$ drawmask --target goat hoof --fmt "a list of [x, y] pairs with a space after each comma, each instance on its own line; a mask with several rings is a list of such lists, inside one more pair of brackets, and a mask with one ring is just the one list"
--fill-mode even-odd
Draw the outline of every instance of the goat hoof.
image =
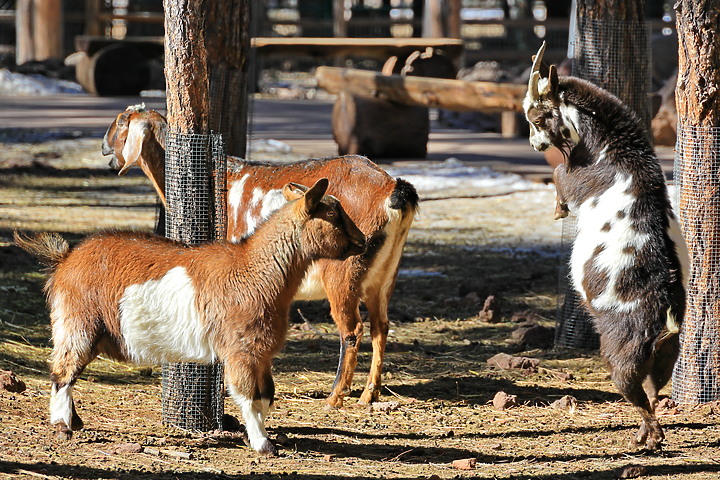
[[84, 423], [80, 417], [74, 414], [71, 421], [71, 427], [73, 431], [75, 431], [80, 430], [84, 428]]
[[359, 404], [368, 405], [378, 401], [379, 397], [379, 392], [372, 390], [365, 390], [362, 394], [359, 400]]
[[327, 405], [326, 405], [325, 409], [334, 409], [341, 408], [343, 405], [344, 400], [343, 396], [342, 396], [335, 394], [330, 395], [325, 401]]
[[63, 441], [69, 441], [72, 437], [73, 431], [63, 422], [61, 422], [56, 425], [56, 439]]
[[266, 456], [277, 456], [278, 454], [277, 448], [273, 444], [269, 439], [265, 439], [263, 445], [256, 451], [260, 454]]

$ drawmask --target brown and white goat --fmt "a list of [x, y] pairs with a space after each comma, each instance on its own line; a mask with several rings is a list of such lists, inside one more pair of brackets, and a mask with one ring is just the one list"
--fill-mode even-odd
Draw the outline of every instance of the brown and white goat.
[[594, 319], [594, 324], [601, 337], [601, 352], [610, 367], [612, 379], [623, 396], [638, 409], [642, 419], [635, 443], [656, 450], [665, 437], [654, 413], [660, 391], [670, 378], [679, 350], [679, 329], [684, 317], [686, 301], [685, 285], [688, 273], [687, 249], [669, 200], [663, 172], [637, 116], [616, 97], [586, 81], [572, 77], [558, 77], [556, 67], [542, 65], [544, 43], [534, 59], [524, 110], [531, 129], [530, 143], [538, 152], [554, 146], [565, 152], [565, 162], [555, 172], [559, 210], [568, 209], [577, 215], [577, 230], [570, 261], [572, 281]]
[[19, 246], [36, 255], [53, 269], [45, 288], [48, 297], [54, 346], [51, 365], [52, 394], [49, 414], [60, 438], [69, 438], [73, 430], [83, 427], [72, 400], [73, 386], [86, 365], [101, 353], [121, 361], [148, 364], [167, 362], [224, 362], [229, 391], [242, 412], [251, 448], [266, 455], [276, 453], [264, 427], [264, 420], [273, 402], [272, 360], [285, 342], [290, 304], [309, 266], [319, 258], [344, 259], [365, 251], [365, 239], [335, 198], [324, 195], [329, 181], [321, 178], [311, 189], [290, 183], [282, 191], [289, 202], [279, 209], [250, 236], [237, 243], [220, 242], [189, 247], [163, 237], [137, 232], [102, 233], [89, 237], [73, 249], [57, 234], [27, 238], [15, 233], [15, 241]]
[[[359, 308], [360, 301], [364, 302], [368, 312], [373, 353], [371, 367], [365, 388], [360, 398], [360, 403], [371, 403], [378, 399], [381, 387], [381, 378], [389, 324], [387, 311], [390, 297], [394, 288], [399, 262], [418, 203], [418, 196], [413, 186], [401, 179], [394, 179], [363, 156], [343, 156], [284, 164], [274, 164], [245, 161], [235, 157], [228, 157], [227, 194], [228, 229], [227, 238], [235, 243], [250, 234], [273, 211], [285, 202], [280, 190], [286, 182], [312, 183], [319, 178], [327, 177], [331, 184], [328, 192], [339, 199], [348, 214], [367, 238], [369, 248], [365, 254], [342, 261], [320, 259], [311, 266], [295, 298], [299, 300], [329, 299], [332, 315], [340, 334], [340, 356], [334, 386], [326, 402], [333, 406], [341, 406], [345, 395], [350, 391], [363, 329]], [[166, 120], [159, 114], [142, 106], [131, 106], [112, 123], [103, 141], [103, 155], [113, 155], [110, 165], [122, 174], [129, 168], [127, 162], [137, 161], [163, 199], [164, 150], [156, 147], [165, 145]]]

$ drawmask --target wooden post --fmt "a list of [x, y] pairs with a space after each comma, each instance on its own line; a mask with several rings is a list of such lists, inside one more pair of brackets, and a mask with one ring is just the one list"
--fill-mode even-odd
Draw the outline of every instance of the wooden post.
[[41, 61], [51, 59], [61, 59], [63, 55], [62, 40], [63, 25], [62, 0], [18, 0], [16, 12], [16, 61], [18, 65], [31, 61]]
[[424, 0], [425, 2], [423, 21], [422, 32], [423, 37], [432, 38], [446, 36], [443, 34], [444, 28], [442, 9], [442, 0]]
[[345, 17], [345, 4], [344, 0], [333, 0], [333, 35], [336, 37], [347, 37], [348, 33], [347, 23]]
[[681, 330], [681, 347], [672, 382], [674, 399], [684, 403], [702, 403], [720, 399], [720, 146], [720, 98], [716, 92], [720, 91], [720, 32], [716, 29], [720, 18], [720, 0], [697, 2], [693, 0], [681, 0], [676, 3], [679, 50], [679, 60], [676, 96], [678, 123], [678, 142], [676, 148], [676, 169], [680, 169], [676, 183], [680, 191], [680, 219], [690, 254], [691, 267], [685, 320]]

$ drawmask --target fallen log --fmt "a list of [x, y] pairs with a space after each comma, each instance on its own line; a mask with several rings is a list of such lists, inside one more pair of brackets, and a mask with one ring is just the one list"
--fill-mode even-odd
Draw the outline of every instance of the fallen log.
[[315, 75], [319, 87], [335, 94], [345, 91], [358, 95], [381, 98], [402, 104], [409, 105], [441, 108], [458, 111], [480, 111], [487, 112], [522, 111], [522, 102], [528, 87], [522, 84], [483, 82], [471, 82], [459, 80], [393, 75], [382, 75], [381, 73], [364, 70], [321, 66], [317, 68]]

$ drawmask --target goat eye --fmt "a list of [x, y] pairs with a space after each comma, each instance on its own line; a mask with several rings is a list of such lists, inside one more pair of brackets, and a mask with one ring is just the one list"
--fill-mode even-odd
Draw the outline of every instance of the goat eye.
[[331, 218], [335, 216], [335, 212], [331, 210], [327, 212], [326, 211], [326, 216], [329, 218]]

